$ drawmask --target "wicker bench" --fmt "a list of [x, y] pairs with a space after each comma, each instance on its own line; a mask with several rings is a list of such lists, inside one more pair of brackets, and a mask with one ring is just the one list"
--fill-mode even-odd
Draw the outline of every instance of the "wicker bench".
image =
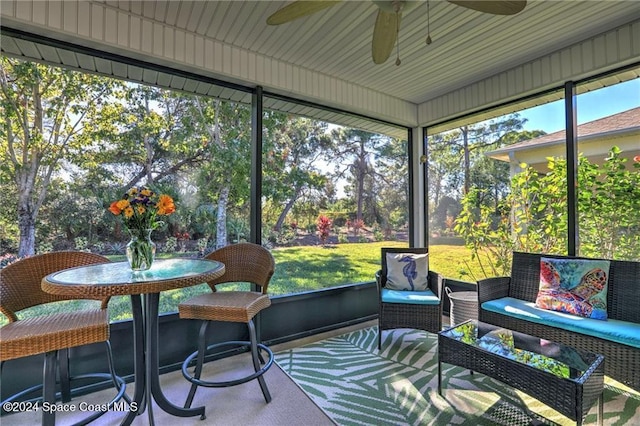
[[[530, 305], [535, 302], [539, 287], [540, 277], [540, 257], [566, 258], [568, 256], [559, 256], [514, 252], [511, 276], [485, 279], [478, 282], [479, 321], [557, 342], [605, 356], [605, 374], [610, 377], [640, 392], [640, 348], [631, 344], [622, 343], [603, 337], [595, 337], [586, 329], [582, 332], [580, 328], [584, 322], [581, 317], [575, 317], [576, 321], [569, 330], [536, 322], [535, 308]], [[607, 327], [625, 327], [634, 334], [637, 326], [636, 336], [640, 337], [640, 262], [612, 260], [610, 265], [607, 298]], [[520, 302], [528, 302], [525, 307], [530, 318], [523, 318], [520, 309], [525, 305]], [[503, 311], [495, 310], [496, 303], [506, 307]], [[510, 302], [516, 307], [512, 309], [508, 307]]]

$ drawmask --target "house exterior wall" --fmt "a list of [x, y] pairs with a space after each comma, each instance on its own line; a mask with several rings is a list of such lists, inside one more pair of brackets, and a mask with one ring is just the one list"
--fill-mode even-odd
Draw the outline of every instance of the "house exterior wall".
[[[607, 136], [594, 138], [584, 141], [580, 141], [578, 145], [578, 151], [592, 162], [600, 165], [608, 155], [609, 150], [614, 146], [620, 148], [622, 157], [627, 159], [626, 165], [630, 170], [633, 166], [633, 158], [640, 154], [640, 130], [623, 136]], [[564, 141], [561, 142], [524, 149], [509, 153], [509, 161], [511, 164], [511, 176], [521, 171], [519, 167], [519, 163], [525, 163], [544, 173], [548, 172], [548, 157], [558, 157], [562, 158], [566, 157]], [[500, 158], [504, 160], [507, 158]]]
[[638, 62], [640, 57], [640, 19], [590, 39], [586, 40], [493, 76], [424, 103], [418, 105], [418, 120], [421, 126], [428, 126], [478, 111], [485, 108], [563, 86], [566, 81], [574, 81]]

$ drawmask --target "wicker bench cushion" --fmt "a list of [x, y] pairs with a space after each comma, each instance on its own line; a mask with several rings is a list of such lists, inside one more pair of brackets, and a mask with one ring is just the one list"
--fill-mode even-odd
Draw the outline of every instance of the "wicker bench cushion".
[[509, 297], [505, 297], [482, 303], [481, 307], [485, 310], [553, 327], [560, 328], [638, 348], [640, 348], [640, 324], [624, 321], [609, 319], [605, 321], [586, 318], [564, 313], [546, 310], [536, 307], [535, 303]]
[[382, 302], [386, 303], [409, 304], [437, 305], [441, 302], [436, 295], [431, 290], [421, 291], [402, 291], [383, 288], [381, 291], [381, 298]]

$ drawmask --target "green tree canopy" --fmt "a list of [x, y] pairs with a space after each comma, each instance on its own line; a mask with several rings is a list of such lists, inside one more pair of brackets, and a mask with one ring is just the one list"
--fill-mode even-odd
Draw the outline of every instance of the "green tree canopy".
[[114, 80], [33, 63], [2, 57], [0, 72], [0, 108], [4, 119], [1, 129], [2, 148], [0, 152], [0, 160], [3, 176], [12, 182], [18, 195], [16, 216], [20, 235], [18, 256], [34, 255], [36, 222], [39, 211], [46, 198], [52, 179], [65, 163], [82, 164], [92, 143], [91, 131], [103, 119], [101, 111], [119, 83]]
[[[561, 158], [548, 158], [548, 173], [540, 174], [532, 167], [522, 164], [523, 171], [512, 178], [510, 192], [497, 209], [482, 202], [481, 189], [472, 190], [463, 200], [463, 209], [456, 222], [455, 230], [463, 237], [473, 253], [473, 258], [484, 261], [486, 276], [509, 275], [512, 251], [558, 254], [566, 254], [568, 242], [566, 160]], [[614, 146], [602, 165], [591, 163], [585, 156], [579, 155], [577, 203], [578, 213], [580, 252], [581, 256], [615, 259], [640, 260], [640, 162], [635, 162], [631, 168], [625, 167], [626, 159], [620, 156], [620, 149]]]

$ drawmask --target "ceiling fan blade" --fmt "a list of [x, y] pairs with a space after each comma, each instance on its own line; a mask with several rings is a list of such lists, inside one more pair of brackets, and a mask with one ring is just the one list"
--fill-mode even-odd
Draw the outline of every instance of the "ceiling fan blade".
[[467, 8], [486, 13], [501, 15], [513, 15], [518, 13], [524, 9], [527, 3], [526, 0], [507, 0], [503, 1], [495, 0], [484, 0], [480, 1], [466, 0], [447, 0], [451, 3]]
[[341, 1], [310, 1], [303, 0], [299, 1], [295, 1], [280, 9], [267, 18], [267, 25], [278, 25], [286, 23], [299, 18], [304, 17], [332, 6], [340, 2]]
[[386, 12], [382, 10], [379, 10], [376, 20], [373, 34], [372, 47], [372, 56], [374, 64], [382, 64], [388, 59], [396, 42], [398, 30], [401, 18], [401, 13]]

